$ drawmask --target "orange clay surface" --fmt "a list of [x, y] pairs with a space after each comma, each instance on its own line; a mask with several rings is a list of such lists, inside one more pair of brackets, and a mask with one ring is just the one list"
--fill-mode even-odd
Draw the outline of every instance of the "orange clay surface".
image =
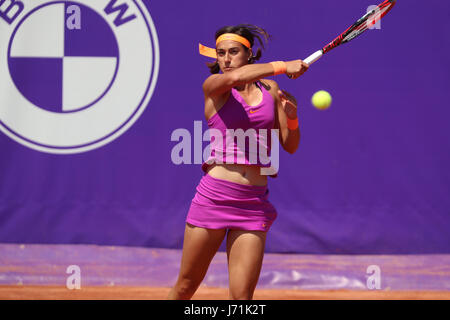
[[[5, 300], [75, 300], [79, 299], [88, 300], [164, 300], [167, 296], [170, 288], [142, 287], [102, 287], [98, 286], [92, 287], [83, 287], [77, 290], [70, 290], [64, 287], [58, 286], [30, 286], [17, 285], [13, 286], [0, 286], [0, 299]], [[368, 290], [287, 290], [263, 289], [255, 291], [254, 300], [356, 300], [450, 300], [450, 291], [404, 291]], [[195, 300], [228, 300], [228, 289], [224, 288], [212, 288], [200, 287], [192, 299]]]

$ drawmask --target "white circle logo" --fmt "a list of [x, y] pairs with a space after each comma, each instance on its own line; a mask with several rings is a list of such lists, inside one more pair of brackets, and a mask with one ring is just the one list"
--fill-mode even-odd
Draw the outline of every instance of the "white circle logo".
[[76, 0], [72, 1], [16, 0], [7, 0], [0, 3], [0, 131], [22, 145], [38, 151], [57, 154], [69, 154], [85, 152], [101, 147], [113, 141], [132, 126], [148, 105], [156, 84], [159, 68], [159, 48], [157, 34], [151, 18], [143, 3], [135, 0]]

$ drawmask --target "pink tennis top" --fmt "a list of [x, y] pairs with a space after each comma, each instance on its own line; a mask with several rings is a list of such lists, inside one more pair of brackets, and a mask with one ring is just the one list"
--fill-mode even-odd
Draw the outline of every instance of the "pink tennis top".
[[[210, 154], [206, 161], [203, 162], [201, 168], [206, 173], [207, 167], [213, 163], [240, 164], [253, 165], [261, 167], [271, 167], [271, 144], [272, 140], [271, 133], [275, 123], [275, 101], [270, 93], [261, 83], [257, 82], [256, 85], [261, 89], [263, 96], [262, 101], [256, 106], [249, 106], [236, 89], [232, 88], [231, 93], [227, 101], [218, 112], [207, 121], [210, 135]], [[269, 175], [272, 177], [277, 177], [277, 173]]]

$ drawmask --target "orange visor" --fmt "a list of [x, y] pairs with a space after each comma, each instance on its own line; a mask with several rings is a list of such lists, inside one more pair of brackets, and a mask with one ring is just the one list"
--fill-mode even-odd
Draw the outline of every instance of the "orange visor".
[[[238, 42], [242, 44], [248, 48], [251, 48], [251, 45], [249, 41], [245, 38], [236, 34], [230, 33], [225, 33], [227, 34], [223, 34], [217, 38], [216, 42], [216, 46], [221, 42], [223, 41], [230, 40]], [[199, 53], [202, 55], [213, 58], [217, 59], [216, 49], [210, 48], [205, 46], [201, 44], [199, 44]]]

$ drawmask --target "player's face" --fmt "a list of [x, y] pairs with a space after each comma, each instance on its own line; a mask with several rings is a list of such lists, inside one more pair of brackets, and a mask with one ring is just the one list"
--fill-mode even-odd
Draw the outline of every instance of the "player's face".
[[241, 43], [231, 40], [227, 40], [219, 43], [216, 49], [217, 55], [217, 60], [219, 64], [220, 70], [224, 73], [229, 72], [244, 65], [248, 64], [248, 60], [251, 56], [251, 49], [246, 51], [244, 47]]

